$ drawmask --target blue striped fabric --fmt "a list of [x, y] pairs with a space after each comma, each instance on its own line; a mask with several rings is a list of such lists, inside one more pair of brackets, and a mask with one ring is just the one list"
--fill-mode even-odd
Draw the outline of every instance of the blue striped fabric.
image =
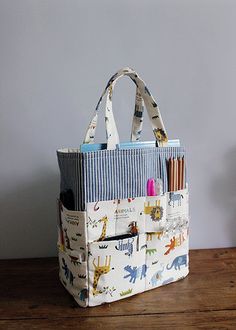
[[185, 151], [183, 147], [159, 147], [157, 148], [129, 149], [123, 150], [103, 150], [92, 152], [80, 153], [78, 149], [66, 149], [58, 150], [57, 154], [61, 177], [61, 191], [68, 189], [73, 191], [75, 199], [75, 209], [81, 211], [86, 210], [86, 202], [92, 202], [115, 199], [123, 199], [131, 197], [140, 197], [146, 195], [146, 186], [148, 178], [161, 178], [163, 181], [163, 188], [164, 192], [168, 191], [167, 169], [166, 162], [170, 157], [180, 157], [185, 156]]

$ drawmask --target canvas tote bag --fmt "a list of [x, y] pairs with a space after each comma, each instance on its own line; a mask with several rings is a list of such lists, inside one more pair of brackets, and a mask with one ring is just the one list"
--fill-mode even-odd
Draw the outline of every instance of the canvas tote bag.
[[[144, 82], [133, 69], [123, 68], [111, 77], [97, 105], [89, 125], [82, 147], [61, 149], [57, 151], [61, 182], [58, 204], [59, 215], [58, 234], [59, 278], [67, 290], [82, 307], [99, 305], [128, 297], [184, 278], [189, 273], [189, 227], [188, 188], [185, 172], [185, 149], [181, 146], [172, 145], [168, 139], [158, 106]], [[135, 108], [130, 143], [120, 143], [112, 108], [112, 93], [117, 80], [126, 75], [136, 84]], [[107, 144], [94, 144], [99, 108], [104, 95], [106, 97], [105, 120]], [[142, 128], [144, 105], [148, 113], [155, 139], [155, 143], [139, 143]], [[153, 183], [153, 178], [161, 182], [162, 189], [157, 193], [148, 193], [148, 184]], [[182, 182], [172, 185], [171, 180], [176, 175], [177, 163], [182, 164]]]

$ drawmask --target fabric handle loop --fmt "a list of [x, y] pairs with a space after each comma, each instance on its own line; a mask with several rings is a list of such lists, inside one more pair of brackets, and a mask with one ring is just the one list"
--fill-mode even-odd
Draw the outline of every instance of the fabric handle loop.
[[85, 138], [83, 143], [93, 143], [97, 124], [98, 114], [99, 107], [105, 94], [107, 94], [106, 103], [105, 116], [105, 120], [107, 143], [107, 150], [116, 149], [116, 145], [119, 144], [119, 137], [112, 109], [112, 93], [117, 80], [124, 76], [129, 76], [137, 86], [136, 93], [136, 97], [135, 122], [133, 121], [132, 129], [133, 139], [136, 138], [135, 128], [137, 127], [139, 130], [139, 124], [142, 123], [142, 118], [140, 122], [139, 116], [143, 117], [142, 116], [142, 100], [143, 100], [146, 107], [156, 141], [158, 146], [166, 146], [168, 142], [166, 131], [163, 123], [159, 109], [154, 99], [143, 81], [133, 69], [127, 68], [123, 68], [113, 75], [108, 82], [106, 87], [99, 100], [95, 110], [94, 114], [87, 130]]

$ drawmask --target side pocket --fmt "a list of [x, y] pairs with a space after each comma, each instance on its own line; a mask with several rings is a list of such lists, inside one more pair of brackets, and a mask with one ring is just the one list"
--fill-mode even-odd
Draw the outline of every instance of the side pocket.
[[187, 187], [186, 189], [181, 190], [167, 193], [167, 215], [166, 213], [167, 220], [167, 224], [166, 228], [167, 232], [171, 232], [177, 230], [181, 230], [188, 227], [189, 221], [189, 195]]
[[178, 191], [166, 193], [166, 220], [163, 224], [163, 228], [157, 232], [154, 231], [147, 234], [147, 238], [146, 263], [148, 267], [146, 282], [146, 290], [147, 290], [173, 282], [187, 276], [189, 269], [188, 263], [189, 247], [189, 201], [188, 188]]
[[79, 262], [80, 255], [75, 252], [77, 251], [72, 251], [69, 253], [58, 250], [59, 266], [59, 274], [60, 280], [69, 293], [73, 296], [76, 301], [80, 306], [85, 307], [88, 305], [88, 281], [87, 266], [87, 262]]
[[188, 229], [185, 229], [181, 232], [179, 232], [165, 240], [165, 247], [166, 248], [165, 256], [168, 256], [168, 262], [166, 266], [166, 270], [165, 274], [166, 276], [163, 284], [169, 284], [168, 279], [173, 277], [173, 281], [179, 280], [187, 276], [189, 272], [189, 240]]
[[80, 261], [85, 261], [86, 257], [86, 238], [87, 234], [86, 227], [86, 212], [79, 211], [75, 211], [67, 210], [59, 200], [60, 215], [59, 213], [59, 223], [58, 242], [58, 246], [62, 251], [66, 251], [67, 253], [71, 253], [71, 251], [76, 250], [80, 256]]
[[147, 268], [145, 262], [146, 240], [146, 234], [139, 234], [141, 235], [118, 240], [114, 239], [113, 241], [94, 242], [89, 244], [89, 256], [88, 260], [89, 274], [89, 305], [92, 306], [99, 305], [103, 303], [122, 299], [145, 290], [145, 280]]
[[148, 233], [147, 236], [146, 262], [148, 270], [146, 280], [146, 290], [161, 286], [178, 280], [185, 277], [189, 273], [188, 256], [189, 252], [188, 235], [188, 229], [184, 229], [186, 230], [176, 232], [175, 234], [163, 236], [163, 233]]

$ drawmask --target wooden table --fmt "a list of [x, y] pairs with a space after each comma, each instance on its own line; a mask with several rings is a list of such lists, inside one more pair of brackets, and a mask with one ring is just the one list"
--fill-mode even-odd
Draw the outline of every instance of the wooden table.
[[187, 329], [236, 329], [236, 248], [220, 249], [196, 250], [190, 251], [190, 273], [188, 277], [178, 282], [159, 288], [110, 304], [85, 309], [78, 307], [59, 282], [57, 259], [53, 258], [14, 260], [0, 260], [0, 329], [110, 329]]

